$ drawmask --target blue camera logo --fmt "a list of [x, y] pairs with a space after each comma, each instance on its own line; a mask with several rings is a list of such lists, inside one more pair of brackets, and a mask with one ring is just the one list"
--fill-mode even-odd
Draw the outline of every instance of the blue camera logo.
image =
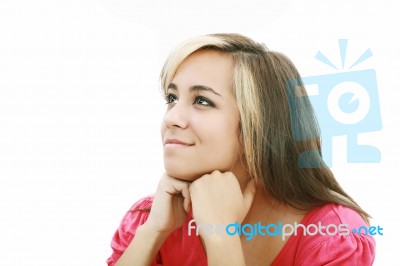
[[[322, 155], [327, 166], [332, 167], [332, 137], [343, 135], [347, 136], [347, 163], [379, 163], [381, 159], [381, 155], [379, 149], [373, 146], [359, 144], [357, 134], [377, 131], [382, 129], [376, 74], [372, 68], [366, 70], [352, 71], [329, 74], [317, 76], [301, 77], [305, 87], [313, 87], [316, 92], [308, 96], [316, 115], [321, 129], [322, 149]], [[294, 139], [298, 141], [302, 141], [317, 137], [310, 134], [298, 133], [293, 118], [296, 114], [296, 107], [293, 106], [294, 100], [301, 101], [303, 95], [293, 92], [289, 94], [289, 103], [292, 122], [293, 134]], [[341, 39], [339, 41], [342, 63], [342, 69], [344, 69], [347, 44], [347, 40]], [[349, 68], [350, 69], [373, 55], [369, 48]], [[299, 157], [299, 163], [301, 167], [320, 167], [317, 165], [306, 165], [302, 162], [313, 160], [304, 160], [303, 156], [308, 156], [314, 151], [306, 151]], [[336, 69], [339, 69], [333, 64], [319, 51], [316, 56], [316, 59]], [[292, 79], [288, 87], [295, 91], [295, 85]]]

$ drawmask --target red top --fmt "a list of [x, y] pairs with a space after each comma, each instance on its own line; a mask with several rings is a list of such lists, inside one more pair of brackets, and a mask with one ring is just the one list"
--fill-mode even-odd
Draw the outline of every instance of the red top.
[[[328, 227], [328, 234], [324, 235], [320, 234], [303, 236], [302, 226], [298, 228], [297, 235], [292, 235], [286, 243], [271, 265], [372, 265], [375, 255], [375, 240], [369, 235], [354, 233], [351, 232], [347, 235], [334, 234], [336, 228]], [[188, 234], [188, 224], [193, 218], [190, 212], [183, 226], [175, 231], [166, 239], [159, 251], [152, 265], [175, 266], [182, 266], [186, 265], [195, 266], [207, 266], [207, 257], [199, 236], [197, 236], [193, 230], [190, 237]], [[112, 240], [111, 245], [113, 252], [111, 256], [107, 261], [109, 266], [114, 265], [132, 240], [138, 227], [143, 224], [148, 219], [149, 211], [131, 211], [133, 210], [150, 208], [153, 200], [153, 196], [148, 196], [136, 202], [124, 217]], [[366, 225], [360, 215], [351, 209], [340, 205], [332, 204], [326, 204], [307, 213], [300, 223], [305, 226], [312, 224], [326, 226], [330, 224], [348, 224], [347, 228], [351, 229]], [[309, 232], [314, 232], [313, 228], [309, 228]], [[363, 232], [366, 230], [359, 230]]]

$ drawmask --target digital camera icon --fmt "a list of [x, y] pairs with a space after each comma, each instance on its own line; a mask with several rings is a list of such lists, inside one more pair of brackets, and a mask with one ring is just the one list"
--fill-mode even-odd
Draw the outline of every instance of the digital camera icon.
[[[373, 69], [344, 72], [315, 76], [303, 77], [301, 78], [305, 88], [313, 88], [313, 93], [309, 93], [308, 97], [314, 110], [321, 130], [322, 150], [322, 155], [326, 165], [332, 167], [332, 156], [333, 152], [332, 141], [333, 137], [338, 136], [347, 136], [347, 163], [379, 163], [381, 159], [381, 154], [379, 149], [370, 145], [361, 145], [358, 140], [358, 134], [378, 131], [382, 129], [382, 125], [377, 84], [376, 73]], [[297, 134], [296, 129], [292, 123], [293, 131], [293, 136], [296, 141], [302, 141], [317, 137], [309, 135]], [[290, 107], [291, 116], [295, 115], [295, 109]], [[307, 153], [316, 151], [306, 151], [300, 156], [308, 156]], [[304, 167], [321, 167], [317, 165], [301, 166]], [[347, 40], [339, 40], [339, 44], [343, 44]], [[294, 95], [293, 97], [304, 97], [305, 95]], [[301, 160], [303, 158], [299, 158], [299, 165]]]

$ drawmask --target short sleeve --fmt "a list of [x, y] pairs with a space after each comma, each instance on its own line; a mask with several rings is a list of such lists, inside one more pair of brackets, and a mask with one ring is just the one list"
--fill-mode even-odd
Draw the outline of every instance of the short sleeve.
[[339, 265], [343, 266], [348, 265], [372, 265], [375, 257], [375, 241], [373, 237], [364, 235], [360, 235], [350, 232], [350, 234], [341, 236], [339, 235], [335, 235], [327, 238], [308, 250], [308, 254], [304, 254], [303, 259], [299, 265], [331, 265], [329, 266]]
[[[326, 204], [308, 212], [301, 222], [302, 226], [298, 226], [299, 232], [296, 228], [296, 234], [292, 235], [274, 261], [272, 265], [293, 265], [300, 266], [317, 265], [315, 266], [328, 265], [332, 266], [341, 265], [372, 265], [375, 258], [375, 239], [362, 230], [353, 230], [359, 228], [367, 227], [366, 223], [357, 212], [348, 207], [336, 204]], [[306, 234], [303, 227], [307, 227], [307, 232]], [[332, 225], [336, 225], [334, 232]], [[344, 230], [343, 224], [348, 231]], [[314, 230], [318, 228], [318, 231]]]
[[136, 202], [124, 216], [117, 230], [113, 236], [111, 243], [112, 254], [107, 260], [107, 266], [113, 266], [117, 262], [128, 246], [134, 237], [137, 229], [140, 225], [144, 224], [148, 218], [153, 199], [153, 196], [150, 196], [143, 198]]

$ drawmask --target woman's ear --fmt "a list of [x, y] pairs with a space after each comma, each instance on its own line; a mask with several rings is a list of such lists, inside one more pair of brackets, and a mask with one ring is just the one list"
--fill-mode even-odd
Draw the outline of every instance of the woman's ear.
[[246, 161], [245, 158], [244, 140], [244, 138], [243, 133], [241, 128], [241, 124], [239, 122], [238, 135], [239, 151], [239, 157], [241, 161]]
[[244, 147], [244, 140], [242, 130], [241, 122], [239, 121], [238, 129], [237, 133], [238, 137], [238, 141], [241, 148]]

